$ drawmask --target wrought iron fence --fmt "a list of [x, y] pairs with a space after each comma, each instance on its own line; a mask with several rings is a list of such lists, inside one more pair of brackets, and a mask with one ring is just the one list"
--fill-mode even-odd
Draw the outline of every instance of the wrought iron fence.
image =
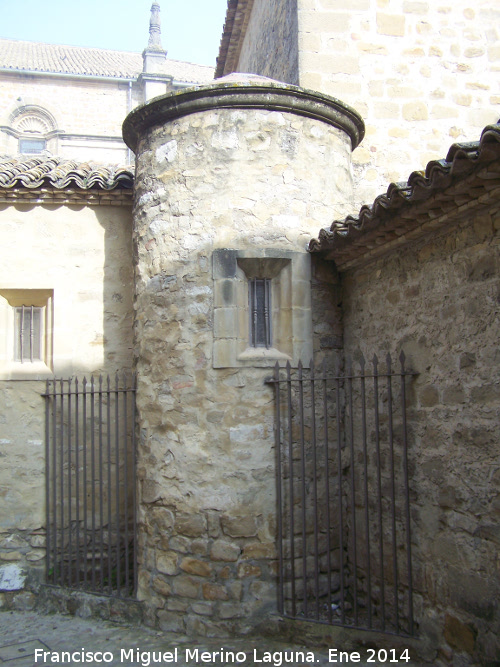
[[136, 589], [136, 545], [137, 537], [136, 524], [135, 377], [125, 374], [87, 379], [47, 380], [44, 396], [46, 413], [46, 581], [51, 584], [119, 597], [132, 597]]
[[413, 374], [405, 369], [405, 357], [401, 352], [398, 370], [394, 370], [390, 355], [386, 357], [383, 371], [375, 355], [368, 370], [363, 356], [359, 360], [359, 370], [355, 373], [350, 359], [341, 373], [339, 366], [332, 374], [326, 367], [305, 369], [301, 363], [295, 371], [288, 365], [283, 369], [276, 364], [273, 378], [269, 380], [275, 387], [278, 525], [279, 605], [281, 613], [289, 617], [406, 635], [414, 634], [407, 420], [407, 378]]

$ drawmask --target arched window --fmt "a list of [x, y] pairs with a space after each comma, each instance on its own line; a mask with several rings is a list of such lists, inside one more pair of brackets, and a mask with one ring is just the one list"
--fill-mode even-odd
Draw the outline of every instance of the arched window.
[[52, 140], [56, 135], [56, 124], [55, 120], [49, 112], [45, 109], [36, 105], [25, 105], [18, 108], [11, 116], [11, 124], [12, 133], [18, 140], [18, 152], [22, 154], [33, 154], [40, 153], [54, 147], [50, 145]]

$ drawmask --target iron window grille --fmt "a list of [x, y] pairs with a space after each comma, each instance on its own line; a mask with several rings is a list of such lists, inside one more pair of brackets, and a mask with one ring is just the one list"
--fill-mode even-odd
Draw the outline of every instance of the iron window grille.
[[42, 361], [42, 325], [43, 321], [42, 314], [43, 307], [27, 306], [15, 307], [15, 331], [14, 360], [22, 363], [26, 362]]
[[250, 345], [253, 347], [260, 347], [271, 348], [271, 319], [270, 315], [271, 309], [271, 279], [265, 278], [254, 278], [249, 280], [250, 324]]

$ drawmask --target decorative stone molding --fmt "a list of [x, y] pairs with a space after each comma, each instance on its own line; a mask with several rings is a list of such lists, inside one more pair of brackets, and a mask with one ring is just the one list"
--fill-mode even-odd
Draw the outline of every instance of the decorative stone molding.
[[57, 129], [57, 124], [55, 119], [49, 111], [38, 105], [32, 103], [27, 105], [19, 106], [10, 116], [10, 126], [15, 130], [21, 133], [25, 133], [47, 134]]
[[361, 116], [352, 108], [335, 98], [317, 92], [259, 77], [250, 77], [243, 75], [237, 75], [240, 79], [220, 80], [215, 84], [168, 94], [134, 110], [125, 120], [123, 126], [123, 134], [125, 142], [133, 151], [137, 151], [139, 137], [150, 128], [169, 122], [186, 115], [218, 109], [262, 109], [292, 113], [322, 121], [343, 130], [350, 138], [352, 149], [356, 148], [363, 138], [365, 129]]

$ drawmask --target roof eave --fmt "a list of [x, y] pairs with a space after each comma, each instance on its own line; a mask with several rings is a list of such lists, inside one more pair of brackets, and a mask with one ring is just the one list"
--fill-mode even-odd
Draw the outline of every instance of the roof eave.
[[58, 78], [78, 80], [90, 80], [104, 82], [123, 83], [136, 82], [138, 77], [122, 76], [114, 76], [96, 75], [56, 72], [50, 72], [38, 70], [34, 70], [14, 68], [4, 68], [0, 67], [0, 73], [2, 74], [21, 75], [43, 77]]
[[480, 141], [463, 144], [454, 144], [448, 152], [446, 160], [435, 160], [428, 163], [425, 172], [412, 172], [407, 183], [391, 184], [386, 193], [378, 196], [370, 206], [364, 204], [357, 215], [351, 215], [342, 220], [334, 221], [329, 229], [320, 230], [318, 238], [310, 241], [308, 248], [311, 253], [320, 253], [323, 258], [333, 260], [340, 271], [377, 257], [416, 238], [427, 231], [445, 226], [451, 218], [457, 219], [477, 209], [489, 207], [495, 201], [500, 201], [500, 124], [488, 126], [483, 130]]
[[238, 62], [254, 2], [254, 0], [228, 0], [228, 4], [225, 21], [216, 64], [215, 77], [216, 79], [236, 71]]

